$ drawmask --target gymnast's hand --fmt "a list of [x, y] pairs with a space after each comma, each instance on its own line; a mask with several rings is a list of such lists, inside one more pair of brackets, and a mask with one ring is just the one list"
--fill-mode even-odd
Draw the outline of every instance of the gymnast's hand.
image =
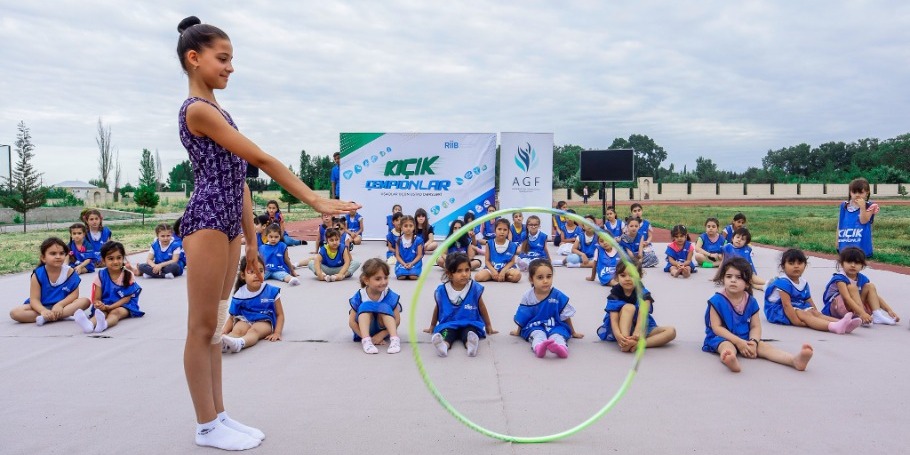
[[255, 274], [257, 278], [261, 281], [263, 281], [264, 266], [260, 261], [257, 248], [250, 248], [248, 245], [247, 249], [247, 253], [246, 257], [247, 259], [245, 272]]
[[325, 198], [320, 196], [310, 204], [312, 208], [321, 213], [326, 213], [334, 215], [345, 214], [355, 209], [359, 209], [362, 207], [360, 204], [353, 202]]

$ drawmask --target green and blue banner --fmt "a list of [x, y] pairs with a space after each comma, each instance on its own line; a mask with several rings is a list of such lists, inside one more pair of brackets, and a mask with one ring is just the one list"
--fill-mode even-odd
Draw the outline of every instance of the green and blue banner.
[[[533, 207], [549, 207], [552, 203], [553, 155], [554, 137], [553, 133], [525, 133], [501, 132], [499, 200], [500, 208]], [[541, 231], [550, 234], [552, 229], [550, 213], [523, 213], [525, 223], [530, 215], [537, 215], [541, 220]]]

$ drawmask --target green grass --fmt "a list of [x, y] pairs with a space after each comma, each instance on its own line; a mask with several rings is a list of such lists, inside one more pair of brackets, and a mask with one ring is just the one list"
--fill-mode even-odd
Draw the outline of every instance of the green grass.
[[[684, 224], [691, 233], [703, 233], [706, 217], [717, 217], [721, 222], [721, 229], [731, 222], [734, 214], [741, 212], [746, 215], [753, 242], [784, 247], [792, 247], [814, 252], [836, 254], [836, 231], [838, 212], [837, 203], [806, 206], [745, 206], [736, 207], [714, 206], [683, 206], [644, 204], [644, 215], [654, 226], [668, 229], [677, 224]], [[876, 261], [910, 267], [910, 206], [896, 206], [883, 203], [881, 211], [876, 217], [873, 227], [874, 248]], [[574, 207], [579, 213], [600, 216], [601, 207]], [[621, 217], [629, 213], [629, 205], [620, 205], [617, 209]]]

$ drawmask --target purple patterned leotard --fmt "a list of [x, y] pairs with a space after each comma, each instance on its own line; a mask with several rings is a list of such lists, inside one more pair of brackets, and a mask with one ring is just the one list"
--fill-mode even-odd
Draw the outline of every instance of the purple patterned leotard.
[[229, 114], [207, 100], [192, 96], [184, 102], [178, 114], [180, 140], [188, 152], [194, 174], [194, 189], [180, 222], [179, 235], [183, 237], [202, 229], [212, 229], [224, 232], [231, 241], [240, 234], [243, 205], [243, 189], [247, 164], [243, 159], [229, 152], [210, 138], [196, 136], [191, 133], [186, 124], [186, 110], [193, 103], [199, 101], [204, 102], [218, 109], [233, 128], [238, 129]]

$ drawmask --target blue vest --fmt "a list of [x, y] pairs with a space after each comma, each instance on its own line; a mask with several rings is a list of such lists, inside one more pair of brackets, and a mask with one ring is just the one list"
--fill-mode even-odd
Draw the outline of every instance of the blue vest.
[[587, 242], [585, 234], [581, 234], [583, 235], [578, 236], [580, 250], [590, 259], [593, 258], [596, 248], [598, 245], [598, 237], [596, 233], [590, 242]]
[[85, 267], [88, 273], [95, 272], [95, 266], [94, 262], [97, 258], [97, 254], [93, 249], [92, 243], [87, 241], [83, 241], [84, 252], [80, 252], [72, 240], [70, 240], [69, 247], [70, 251], [75, 263], [78, 264], [88, 259], [89, 263]]
[[291, 272], [287, 268], [284, 257], [284, 254], [287, 249], [287, 245], [282, 242], [280, 242], [275, 245], [265, 244], [260, 247], [259, 251], [264, 261], [265, 270], [269, 272], [283, 271], [289, 273]]
[[528, 246], [528, 252], [520, 255], [520, 256], [532, 259], [539, 258], [548, 258], [546, 250], [547, 236], [539, 231], [535, 239], [528, 238], [526, 239]]
[[583, 235], [583, 231], [577, 223], [574, 228], [570, 230], [567, 225], [564, 227], [563, 240], [572, 241], [580, 235]]
[[713, 307], [720, 318], [723, 326], [725, 328], [738, 337], [744, 340], [748, 340], [750, 331], [750, 322], [752, 317], [760, 310], [759, 305], [754, 297], [750, 295], [743, 314], [736, 313], [731, 302], [722, 293], [717, 293], [708, 300], [708, 305], [706, 309], [705, 316], [706, 335], [705, 342], [706, 346], [712, 338], [719, 336], [713, 332], [710, 321], [710, 309]]
[[524, 224], [521, 225], [521, 232], [516, 231], [514, 224], [510, 224], [509, 227], [511, 234], [512, 242], [515, 243], [517, 247], [521, 246], [521, 245], [527, 237], [527, 230]]
[[334, 258], [330, 257], [325, 246], [320, 247], [319, 252], [320, 257], [321, 255], [321, 265], [329, 267], [342, 267], [344, 264], [344, 256], [343, 245], [340, 245], [338, 250], [336, 252]]
[[363, 216], [358, 213], [353, 216], [353, 217], [349, 214], [345, 215], [347, 225], [349, 230], [353, 232], [356, 232], [360, 229]]
[[[75, 271], [67, 278], [63, 284], [57, 286], [53, 286], [50, 281], [45, 265], [42, 265], [33, 270], [32, 275], [36, 276], [38, 282], [41, 290], [40, 293], [41, 304], [45, 307], [49, 309], [55, 304], [64, 299], [75, 290], [78, 290], [81, 279]], [[31, 302], [29, 297], [23, 303], [27, 305]]]
[[604, 230], [608, 233], [615, 238], [622, 236], [623, 232], [623, 228], [624, 226], [621, 220], [617, 219], [614, 225], [611, 225], [609, 221], [604, 223]]
[[558, 231], [553, 234], [557, 234], [561, 237], [564, 237], [566, 232], [565, 218], [561, 216], [554, 216], [553, 219], [554, 225]]
[[245, 299], [238, 298], [235, 294], [232, 298], [229, 309], [229, 313], [234, 316], [241, 316], [251, 323], [262, 321], [269, 321], [274, 329], [277, 323], [276, 302], [279, 297], [280, 292], [280, 288], [267, 284], [262, 284], [257, 294]]
[[155, 263], [158, 264], [171, 260], [175, 251], [180, 251], [178, 262], [181, 268], [185, 267], [186, 261], [185, 256], [182, 250], [182, 244], [174, 239], [165, 250], [162, 250], [159, 241], [156, 239], [151, 245]]
[[733, 237], [735, 233], [732, 224], [730, 224], [725, 227], [721, 233], [721, 236], [725, 238], [728, 243], [732, 242]]
[[770, 282], [765, 291], [765, 297], [764, 312], [768, 321], [774, 323], [789, 324], [789, 320], [783, 310], [782, 300], [772, 301], [768, 300], [776, 289], [781, 293], [785, 293], [790, 296], [791, 306], [795, 309], [804, 309], [813, 307], [808, 301], [811, 297], [810, 286], [807, 284], [800, 292], [786, 276], [776, 278]]
[[399, 312], [403, 311], [400, 301], [400, 296], [391, 290], [388, 290], [385, 296], [381, 301], [364, 300], [359, 289], [349, 300], [350, 307], [356, 312], [358, 316], [363, 313], [377, 313], [394, 316], [394, 310], [397, 308]]
[[627, 236], [623, 235], [618, 243], [619, 243], [620, 247], [627, 250], [631, 252], [630, 256], [637, 256], [640, 246], [641, 241], [641, 237], [637, 234], [630, 242]]
[[386, 223], [387, 225], [388, 232], [391, 233], [391, 232], [394, 228], [394, 224], [392, 220], [392, 215], [387, 215]]
[[[122, 306], [129, 311], [131, 317], [140, 317], [145, 314], [140, 309], [138, 303], [138, 298], [142, 290], [138, 283], [135, 282], [135, 277], [133, 277], [133, 282], [127, 285], [121, 286], [114, 283], [110, 276], [107, 268], [98, 270], [98, 277], [101, 283], [101, 296], [100, 300], [106, 305], [110, 305], [115, 303], [125, 297], [131, 296], [130, 300]], [[94, 315], [94, 306], [91, 311]]]
[[533, 305], [520, 304], [513, 320], [520, 328], [520, 336], [527, 340], [532, 332], [536, 330], [544, 331], [548, 338], [551, 334], [560, 334], [568, 341], [571, 337], [571, 332], [567, 323], [561, 320], [560, 316], [570, 298], [556, 288], [552, 288], [548, 297]]
[[86, 241], [92, 244], [92, 249], [94, 252], [95, 263], [100, 263], [103, 258], [101, 258], [100, 253], [101, 248], [106, 242], [110, 240], [112, 234], [111, 230], [107, 227], [102, 227], [100, 238], [98, 241], [94, 240], [90, 232], [86, 233], [85, 241]]
[[[397, 245], [398, 253], [401, 258], [404, 262], [410, 262], [417, 258], [418, 251], [418, 247], [422, 247], [424, 243], [421, 237], [417, 235], [414, 235], [410, 247], [404, 247], [400, 239]], [[414, 265], [414, 269], [419, 269], [421, 266], [422, 260]]]
[[[386, 237], [387, 246], [391, 247], [392, 249], [396, 249], [400, 235], [396, 235], [390, 231]], [[386, 257], [394, 257], [394, 253], [391, 251], [386, 251]]]
[[642, 237], [643, 238], [647, 238], [648, 233], [650, 228], [650, 224], [649, 220], [643, 218], [639, 228], [639, 232]]
[[[839, 251], [847, 247], [853, 246], [858, 247], [864, 252], [867, 258], [873, 257], [872, 231], [872, 224], [874, 221], [874, 214], [867, 224], [862, 224], [859, 217], [861, 213], [864, 209], [859, 209], [851, 212], [847, 210], [848, 202], [843, 202], [840, 206], [840, 210], [838, 222], [837, 247]], [[867, 208], [872, 204], [867, 200], [866, 206]]]
[[597, 253], [596, 272], [597, 277], [601, 285], [607, 285], [612, 279], [615, 274], [616, 266], [620, 259], [620, 256], [618, 252], [614, 250], [614, 254], [612, 257], [608, 255], [606, 251], [598, 244], [596, 248]]
[[[633, 292], [631, 296], [626, 296], [626, 300], [614, 299], [614, 291], [620, 292], [624, 293], [619, 285], [615, 285], [608, 298], [604, 309], [605, 313], [602, 325], [597, 331], [598, 335], [601, 340], [606, 340], [609, 338], [615, 338], [612, 331], [612, 326], [609, 313], [621, 311], [622, 307], [628, 304], [634, 305], [635, 309], [633, 316], [633, 328], [637, 325], [639, 310], [639, 304], [637, 296], [637, 290]], [[649, 313], [647, 319], [647, 328], [644, 334], [645, 338], [657, 325], [652, 315], [654, 308], [654, 302], [649, 292], [646, 288], [642, 287], [643, 299], [649, 301]]]
[[450, 300], [444, 284], [439, 285], [434, 293], [438, 312], [437, 324], [434, 329], [434, 334], [446, 329], [459, 329], [470, 326], [477, 329], [481, 338], [485, 338], [485, 325], [479, 310], [479, 302], [484, 290], [483, 286], [472, 279], [468, 285], [470, 287], [463, 301], [454, 302]]
[[514, 243], [508, 242], [506, 251], [502, 253], [497, 252], [494, 240], [487, 245], [491, 265], [498, 271], [501, 271], [514, 257], [517, 249]]
[[[842, 273], [834, 273], [826, 286], [822, 297], [824, 305], [821, 312], [826, 315], [831, 316], [830, 308], [835, 298], [840, 295], [837, 285], [837, 283], [844, 283], [848, 285], [850, 284], [850, 279]], [[860, 272], [857, 277], [857, 286], [860, 293], [865, 285], [870, 282], [869, 278]]]
[[723, 247], [726, 242], [723, 235], [718, 235], [717, 241], [711, 242], [706, 232], [699, 235], [702, 242], [702, 248], [706, 251], [713, 254], [723, 254]]
[[498, 219], [492, 219], [481, 224], [481, 233], [483, 237], [489, 241], [494, 239], [496, 235], [495, 232], [495, 224]]
[[[667, 273], [670, 269], [671, 265], [669, 259], [672, 258], [678, 262], [685, 262], [688, 256], [689, 250], [694, 247], [690, 241], [686, 240], [682, 249], [677, 252], [672, 247], [672, 243], [668, 245], [665, 251], [667, 260], [664, 270]], [[692, 272], [697, 273], [695, 260], [693, 259], [690, 265], [692, 269]]]
[[752, 258], [752, 248], [747, 245], [741, 248], [734, 247], [732, 243], [728, 243], [723, 246], [724, 259], [727, 260], [733, 257], [741, 257], [747, 260], [751, 266], [754, 274], [756, 271]]

